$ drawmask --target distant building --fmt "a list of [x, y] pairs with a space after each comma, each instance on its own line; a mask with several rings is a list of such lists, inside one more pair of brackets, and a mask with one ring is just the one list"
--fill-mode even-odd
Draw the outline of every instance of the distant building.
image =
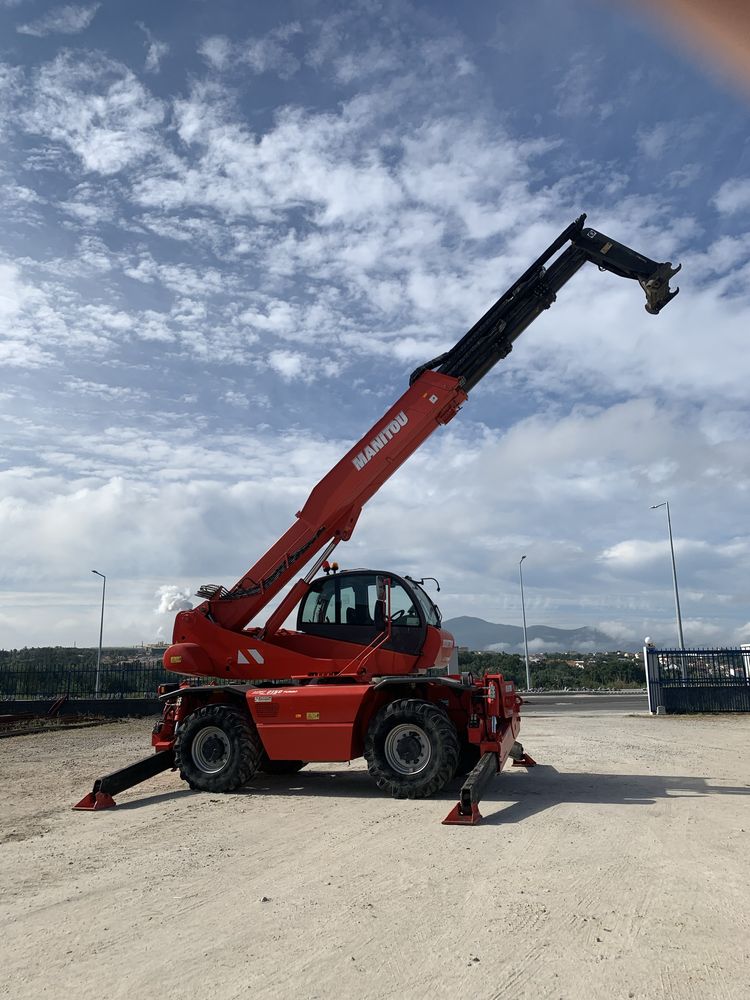
[[169, 645], [163, 642], [159, 642], [157, 643], [144, 643], [142, 647], [146, 655], [156, 657], [162, 657]]

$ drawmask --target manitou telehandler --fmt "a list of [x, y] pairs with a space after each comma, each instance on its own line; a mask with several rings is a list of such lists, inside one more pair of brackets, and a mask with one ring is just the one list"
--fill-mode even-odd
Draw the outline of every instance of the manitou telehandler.
[[[584, 227], [584, 215], [569, 226], [452, 349], [413, 371], [409, 388], [316, 486], [291, 527], [232, 588], [207, 584], [196, 592], [204, 603], [178, 614], [164, 664], [169, 671], [211, 681], [200, 685], [185, 681], [162, 685], [163, 714], [151, 737], [155, 755], [100, 779], [76, 808], [96, 810], [115, 805], [113, 795], [168, 768], [176, 768], [192, 789], [229, 793], [250, 781], [256, 773], [294, 773], [307, 763], [348, 761], [363, 756], [376, 785], [396, 798], [422, 798], [439, 792], [457, 774], [471, 773], [447, 822], [472, 823], [479, 819], [478, 803], [486, 783], [511, 758], [516, 765], [534, 764], [518, 742], [521, 700], [512, 683], [495, 674], [477, 680], [457, 672], [454, 639], [442, 629], [439, 611], [418, 580], [388, 572], [363, 569], [341, 571], [329, 561], [334, 547], [350, 538], [362, 508], [399, 466], [439, 427], [454, 418], [473, 386], [511, 351], [514, 340], [556, 299], [557, 292], [587, 261], [617, 275], [638, 280], [646, 295], [646, 311], [655, 314], [677, 293], [668, 283], [680, 268], [651, 260], [594, 230]], [[294, 584], [263, 626], [249, 625], [301, 567], [317, 556], [308, 574]], [[282, 627], [296, 607], [296, 630]]]

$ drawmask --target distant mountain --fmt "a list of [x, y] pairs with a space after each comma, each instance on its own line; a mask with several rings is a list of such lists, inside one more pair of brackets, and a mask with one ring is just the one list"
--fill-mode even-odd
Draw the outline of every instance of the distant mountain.
[[[527, 631], [530, 652], [557, 652], [576, 651], [587, 652], [619, 649], [635, 651], [639, 646], [615, 640], [599, 630], [589, 627], [566, 629], [543, 626], [528, 626]], [[484, 650], [511, 652], [523, 652], [523, 630], [521, 626], [491, 623], [480, 618], [460, 616], [443, 622], [443, 626], [453, 635], [458, 645], [477, 651]]]

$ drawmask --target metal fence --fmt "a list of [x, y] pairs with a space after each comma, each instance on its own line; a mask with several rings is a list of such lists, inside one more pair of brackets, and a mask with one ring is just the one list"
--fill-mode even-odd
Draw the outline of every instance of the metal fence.
[[[54, 700], [66, 694], [70, 699], [94, 699], [96, 692], [96, 667], [55, 667], [29, 666], [22, 669], [0, 670], [0, 701]], [[139, 661], [104, 667], [99, 671], [99, 700], [156, 698], [158, 684], [182, 679], [179, 675], [166, 671], [162, 664]]]
[[750, 648], [726, 648], [681, 650], [644, 647], [644, 655], [650, 712], [673, 714], [697, 712], [750, 712]]

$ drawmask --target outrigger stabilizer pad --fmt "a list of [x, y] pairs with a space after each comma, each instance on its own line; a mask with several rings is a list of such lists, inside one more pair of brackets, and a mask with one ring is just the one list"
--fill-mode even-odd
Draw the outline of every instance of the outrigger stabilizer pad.
[[161, 772], [175, 767], [173, 750], [166, 750], [155, 753], [136, 763], [95, 780], [92, 791], [73, 807], [74, 810], [89, 811], [99, 811], [117, 806], [113, 796]]
[[98, 791], [89, 793], [79, 802], [71, 808], [75, 810], [90, 811], [96, 811], [116, 807], [116, 803], [111, 795]]
[[499, 757], [497, 753], [487, 752], [481, 756], [478, 763], [466, 779], [460, 791], [459, 801], [443, 821], [443, 825], [475, 825], [482, 820], [478, 805], [487, 784], [498, 772]]
[[531, 767], [536, 766], [536, 761], [529, 755], [525, 753], [522, 745], [516, 741], [511, 748], [509, 755], [512, 760], [512, 767]]
[[442, 822], [443, 825], [477, 825], [483, 818], [476, 803], [471, 804], [471, 811], [465, 814], [461, 810], [460, 802], [455, 805], [451, 811]]
[[[477, 825], [483, 818], [479, 810], [479, 802], [487, 785], [498, 772], [500, 759], [497, 753], [489, 752], [482, 755], [479, 761], [462, 786], [458, 802], [442, 822], [445, 825]], [[520, 743], [514, 742], [509, 754], [514, 766], [533, 767], [537, 763], [524, 750]]]

